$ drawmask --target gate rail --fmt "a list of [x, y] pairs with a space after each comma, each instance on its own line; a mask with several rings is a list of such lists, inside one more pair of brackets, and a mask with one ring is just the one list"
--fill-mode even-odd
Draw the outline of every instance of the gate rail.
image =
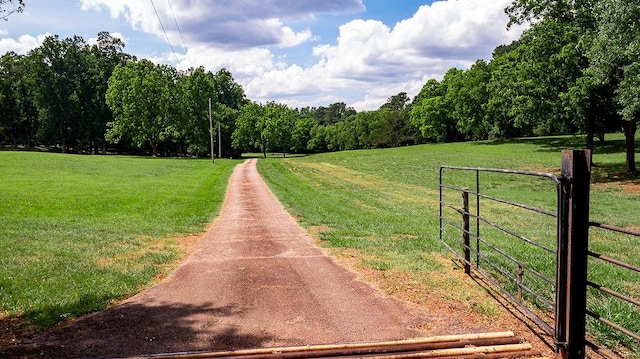
[[[640, 334], [620, 325], [587, 307], [587, 288], [628, 303], [640, 310], [640, 300], [632, 295], [615, 290], [589, 280], [587, 276], [587, 265], [589, 261], [599, 261], [640, 274], [640, 267], [588, 250], [589, 228], [597, 228], [639, 238], [640, 233], [624, 228], [589, 221], [591, 157], [590, 151], [573, 150], [562, 152], [561, 176], [539, 172], [467, 167], [440, 166], [440, 241], [464, 262], [465, 273], [470, 274], [471, 268], [499, 290], [542, 328], [554, 337], [556, 350], [563, 358], [585, 358], [587, 344], [598, 351], [597, 346], [586, 339], [586, 320], [588, 316], [639, 342]], [[555, 184], [557, 208], [555, 212], [489, 195], [482, 192], [480, 184], [480, 174], [485, 172], [546, 178]], [[491, 220], [480, 211], [480, 201], [491, 203], [498, 203], [505, 206], [519, 208], [531, 213], [556, 218], [555, 247], [543, 244]], [[550, 277], [489, 241], [488, 235], [480, 232], [481, 225], [490, 228], [489, 234], [497, 233], [514, 241], [520, 241], [529, 248], [547, 253], [555, 263], [555, 274]], [[475, 171], [475, 190], [444, 183], [444, 171]], [[534, 277], [552, 288], [552, 294], [542, 295], [522, 280], [528, 275]], [[457, 207], [444, 199], [444, 191], [458, 191], [462, 197], [462, 207]], [[528, 307], [532, 301], [553, 312], [553, 323], [539, 314], [541, 311]], [[445, 208], [462, 217], [462, 225], [446, 218], [444, 213]], [[469, 196], [475, 197], [475, 211], [469, 208]], [[503, 264], [482, 252], [490, 250]], [[502, 276], [503, 283], [496, 279], [490, 272]], [[470, 221], [475, 220], [475, 231], [471, 230]], [[504, 263], [510, 263], [512, 270], [505, 267]], [[486, 269], [481, 264], [489, 265]]]
[[[640, 309], [640, 300], [606, 287], [588, 280], [586, 281], [587, 286], [594, 289], [603, 294], [611, 296], [635, 306]], [[616, 323], [609, 318], [604, 317], [587, 308], [586, 315], [640, 342], [640, 333], [637, 333]], [[589, 250], [587, 253], [589, 257], [609, 264], [618, 267], [638, 273], [640, 273], [640, 267]], [[609, 231], [638, 238], [640, 238], [640, 232], [601, 223], [589, 221], [589, 226], [599, 228], [603, 230]], [[596, 345], [588, 341], [589, 346], [596, 347]]]
[[[480, 182], [480, 173], [485, 172], [513, 175], [523, 175], [551, 179], [559, 194], [561, 181], [553, 174], [529, 171], [522, 171], [488, 168], [479, 168], [448, 166], [441, 166], [440, 171], [440, 241], [464, 262], [465, 273], [469, 274], [472, 266], [477, 273], [497, 288], [549, 334], [553, 334], [554, 329], [547, 321], [529, 307], [522, 299], [522, 290], [535, 298], [546, 307], [551, 310], [555, 310], [555, 304], [550, 300], [523, 283], [522, 279], [527, 271], [552, 286], [555, 293], [555, 278], [550, 278], [487, 241], [480, 233], [481, 222], [525, 243], [539, 248], [551, 254], [556, 255], [556, 250], [519, 234], [514, 231], [494, 223], [480, 213], [480, 199], [520, 208], [536, 213], [557, 218], [557, 214], [549, 211], [524, 204], [511, 201], [482, 193]], [[475, 172], [475, 192], [471, 191], [467, 188], [460, 188], [445, 184], [443, 178], [445, 170], [468, 171]], [[488, 257], [481, 253], [481, 246], [496, 252], [517, 266], [518, 270], [515, 275], [503, 268]], [[512, 281], [519, 288], [516, 296], [508, 290], [480, 266], [481, 262], [488, 264], [491, 268]], [[461, 209], [443, 201], [443, 189], [461, 192], [463, 204]], [[448, 220], [443, 214], [443, 208], [448, 208], [463, 216], [463, 225], [461, 226]], [[463, 238], [460, 242], [444, 229], [444, 224], [462, 232]], [[456, 242], [463, 248], [464, 255], [460, 255], [443, 237]], [[469, 195], [476, 197], [475, 213], [472, 213], [469, 207]], [[475, 234], [470, 229], [470, 218], [476, 219]], [[475, 248], [470, 244], [470, 236], [475, 240]], [[475, 256], [475, 263], [472, 263], [471, 256], [472, 251]]]

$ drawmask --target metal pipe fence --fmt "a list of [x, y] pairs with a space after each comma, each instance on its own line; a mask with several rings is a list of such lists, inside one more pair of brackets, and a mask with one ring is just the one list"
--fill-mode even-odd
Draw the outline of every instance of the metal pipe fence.
[[[465, 264], [465, 273], [472, 269], [495, 287], [531, 319], [549, 334], [553, 334], [553, 319], [548, 316], [555, 310], [554, 297], [556, 281], [555, 275], [549, 276], [502, 247], [509, 242], [518, 242], [520, 251], [529, 251], [528, 247], [536, 248], [546, 253], [555, 261], [556, 250], [547, 243], [542, 243], [519, 233], [517, 229], [500, 224], [489, 215], [481, 214], [481, 209], [493, 204], [515, 208], [538, 215], [557, 218], [554, 212], [527, 204], [514, 201], [485, 193], [480, 181], [482, 173], [493, 173], [501, 175], [522, 175], [541, 178], [550, 181], [557, 191], [560, 181], [555, 175], [546, 173], [486, 168], [478, 168], [447, 166], [441, 166], [440, 173], [440, 240]], [[471, 183], [464, 187], [450, 185], [446, 180], [447, 172], [471, 171]], [[545, 293], [541, 293], [527, 283], [526, 277], [536, 278], [530, 282], [546, 284], [549, 288]], [[462, 198], [463, 203], [461, 208], [453, 204], [447, 193], [458, 193], [452, 197]], [[503, 238], [502, 243], [493, 241], [491, 237], [498, 231]], [[462, 222], [452, 220], [452, 216], [445, 215], [445, 211], [462, 218]], [[475, 202], [475, 208], [470, 208], [469, 197]], [[490, 227], [495, 231], [487, 231]]]
[[[640, 323], [640, 299], [637, 297], [639, 290], [632, 294], [630, 290], [615, 289], [609, 288], [602, 284], [587, 279], [587, 286], [602, 296], [613, 298], [621, 303], [625, 303], [635, 309], [637, 314], [636, 323]], [[587, 316], [605, 325], [618, 332], [622, 333], [627, 336], [640, 343], [640, 333], [615, 322], [615, 318], [608, 318], [608, 313], [599, 313], [598, 309], [593, 309], [588, 306], [586, 312]], [[604, 263], [624, 271], [640, 274], [640, 267], [636, 265], [620, 260], [612, 258], [604, 254], [589, 250], [587, 254], [590, 260], [597, 262]], [[636, 246], [640, 244], [640, 232], [601, 223], [589, 221], [589, 227], [598, 229], [623, 235], [638, 240]], [[592, 342], [588, 341], [589, 346], [598, 346]]]
[[[611, 330], [636, 342], [634, 348], [640, 348], [640, 291], [631, 279], [631, 289], [609, 284], [617, 281], [613, 271], [591, 279], [588, 272], [602, 262], [618, 271], [629, 271], [640, 276], [640, 267], [636, 264], [593, 249], [589, 245], [590, 229], [607, 231], [636, 239], [640, 238], [640, 231], [589, 221], [590, 189], [590, 151], [562, 151], [561, 176], [539, 172], [483, 168], [444, 166], [440, 167], [440, 241], [464, 263], [465, 272], [469, 274], [472, 270], [490, 283], [531, 319], [555, 339], [556, 350], [562, 357], [585, 358], [587, 345], [603, 354], [608, 353], [586, 338], [594, 336], [586, 332], [587, 318], [607, 327]], [[533, 192], [546, 192], [553, 198], [555, 210], [523, 201], [529, 199], [526, 193], [517, 200], [510, 199], [508, 176], [536, 178], [546, 182], [551, 181], [555, 189], [545, 189], [537, 184], [528, 188]], [[603, 302], [616, 301], [631, 308], [626, 313], [633, 318], [620, 322], [616, 316], [593, 304], [595, 298]], [[481, 184], [481, 175], [490, 174], [500, 178]], [[539, 227], [542, 221], [549, 228], [530, 231], [525, 227]], [[552, 241], [544, 236], [538, 238], [545, 230], [551, 232]], [[639, 243], [633, 242], [629, 248], [636, 248]], [[548, 218], [552, 222], [545, 222], [538, 217]], [[461, 199], [462, 205], [454, 204]]]

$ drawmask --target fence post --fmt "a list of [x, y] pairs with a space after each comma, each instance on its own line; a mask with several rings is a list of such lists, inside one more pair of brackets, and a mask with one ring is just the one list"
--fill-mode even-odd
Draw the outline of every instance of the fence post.
[[586, 294], [588, 237], [589, 219], [589, 193], [591, 152], [582, 150], [563, 150], [562, 155], [561, 183], [559, 191], [558, 210], [558, 239], [556, 297], [555, 339], [558, 358], [585, 358]]
[[470, 235], [469, 228], [470, 230], [469, 199], [469, 189], [465, 187], [466, 188], [462, 188], [462, 206], [463, 234], [463, 249], [465, 261], [464, 265], [464, 269], [466, 274], [470, 274]]

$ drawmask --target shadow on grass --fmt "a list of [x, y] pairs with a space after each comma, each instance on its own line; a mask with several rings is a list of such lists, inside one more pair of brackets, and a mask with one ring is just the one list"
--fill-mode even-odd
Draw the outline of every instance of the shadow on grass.
[[[594, 163], [592, 174], [592, 183], [611, 183], [624, 181], [628, 184], [640, 185], [640, 174], [626, 174], [625, 156], [626, 146], [624, 139], [617, 140], [607, 140], [604, 142], [595, 141], [594, 145], [594, 154], [619, 154], [621, 161], [617, 163]], [[559, 137], [546, 137], [499, 140], [483, 142], [476, 142], [477, 145], [529, 144], [535, 145], [541, 148], [537, 151], [546, 152], [559, 153], [563, 150], [568, 149], [581, 149], [585, 148], [585, 140], [584, 136], [563, 136]], [[640, 150], [639, 146], [636, 150]]]
[[601, 164], [595, 163], [592, 169], [591, 182], [594, 184], [618, 183], [623, 182], [627, 185], [640, 185], [640, 173], [636, 172], [631, 174], [626, 173], [626, 167], [625, 163], [611, 163]]
[[[528, 138], [506, 139], [502, 139], [490, 141], [477, 142], [478, 145], [494, 145], [517, 144], [532, 144], [540, 147], [539, 151], [546, 152], [559, 152], [564, 149], [576, 149], [585, 148], [585, 138], [582, 136], [563, 136], [559, 137], [542, 137]], [[624, 146], [624, 141], [621, 141], [623, 145]]]
[[[515, 144], [532, 144], [540, 147], [540, 152], [560, 152], [566, 149], [586, 149], [586, 140], [584, 136], [560, 136], [558, 137], [548, 137], [526, 138], [499, 140], [481, 142], [477, 142], [478, 145], [492, 145]], [[625, 139], [617, 139], [615, 140], [606, 140], [604, 143], [597, 140], [594, 143], [594, 153], [599, 154], [624, 154], [626, 149]]]
[[[287, 152], [286, 157], [281, 153], [276, 153], [268, 152], [267, 154], [267, 158], [290, 158], [305, 157], [309, 155], [307, 154], [296, 154], [288, 153]], [[251, 158], [261, 159], [265, 158], [263, 154], [261, 153], [246, 153], [242, 155], [242, 159], [253, 159]]]
[[[169, 303], [157, 304], [124, 303], [106, 310], [58, 325], [42, 334], [28, 337], [24, 335], [16, 344], [0, 349], [0, 357], [5, 359], [38, 357], [43, 358], [119, 357], [165, 353], [224, 350], [260, 347], [275, 338], [265, 336], [241, 333], [240, 328], [219, 324], [224, 317], [241, 315], [240, 310], [232, 306], [224, 307], [217, 307], [212, 304], [193, 305]], [[0, 321], [3, 329], [8, 325], [16, 326], [19, 321], [15, 318], [5, 318]], [[92, 299], [83, 297], [84, 302]]]

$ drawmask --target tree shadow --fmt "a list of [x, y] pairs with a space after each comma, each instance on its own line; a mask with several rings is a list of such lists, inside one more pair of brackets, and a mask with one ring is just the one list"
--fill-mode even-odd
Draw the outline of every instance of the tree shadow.
[[592, 168], [591, 179], [591, 184], [621, 183], [622, 182], [626, 185], [640, 185], [640, 173], [626, 173], [626, 164], [624, 163], [594, 163]]
[[[275, 339], [271, 336], [249, 334], [242, 332], [241, 328], [222, 324], [224, 318], [241, 315], [241, 310], [235, 306], [217, 307], [211, 303], [195, 305], [168, 303], [150, 303], [126, 302], [115, 307], [60, 324], [43, 333], [26, 338], [22, 338], [12, 345], [0, 350], [0, 358], [10, 359], [17, 358], [85, 358], [120, 357], [166, 353], [224, 350], [260, 347]], [[9, 322], [9, 318], [4, 318], [1, 324], [3, 329]], [[85, 302], [92, 298], [80, 298]], [[60, 308], [50, 308], [59, 312]]]
[[[494, 145], [517, 144], [531, 144], [539, 147], [539, 152], [560, 152], [567, 149], [582, 149], [586, 148], [586, 138], [583, 136], [562, 136], [558, 137], [538, 137], [528, 138], [504, 139], [489, 141], [476, 142], [477, 145]], [[596, 140], [594, 143], [594, 153], [599, 154], [624, 154], [626, 149], [625, 139], [617, 139], [615, 140], [607, 140], [603, 142]]]
[[[293, 158], [304, 157], [309, 156], [309, 154], [299, 153], [288, 153], [287, 152], [286, 157], [282, 153], [268, 152], [267, 154], [267, 158], [276, 158], [274, 159], [283, 158]], [[259, 159], [263, 159], [264, 155], [261, 153], [244, 153], [241, 159], [250, 159], [254, 158]]]
[[[625, 160], [626, 144], [624, 139], [616, 139], [603, 142], [596, 141], [594, 144], [594, 154], [620, 154], [620, 161], [616, 163], [602, 163], [594, 162], [592, 170], [592, 183], [606, 183], [623, 182], [636, 185], [640, 184], [640, 174], [627, 174]], [[562, 136], [560, 137], [550, 137], [528, 138], [511, 139], [480, 142], [474, 143], [477, 145], [486, 145], [525, 144], [532, 144], [540, 147], [537, 151], [541, 152], [556, 153], [560, 154], [561, 150], [572, 149], [578, 149], [585, 148], [585, 140], [584, 136]]]
[[532, 144], [540, 147], [540, 152], [559, 152], [564, 149], [577, 148], [585, 148], [585, 136], [562, 136], [560, 137], [533, 137], [527, 138], [505, 139], [501, 139], [477, 142], [474, 144], [481, 145], [489, 145], [522, 144]]

